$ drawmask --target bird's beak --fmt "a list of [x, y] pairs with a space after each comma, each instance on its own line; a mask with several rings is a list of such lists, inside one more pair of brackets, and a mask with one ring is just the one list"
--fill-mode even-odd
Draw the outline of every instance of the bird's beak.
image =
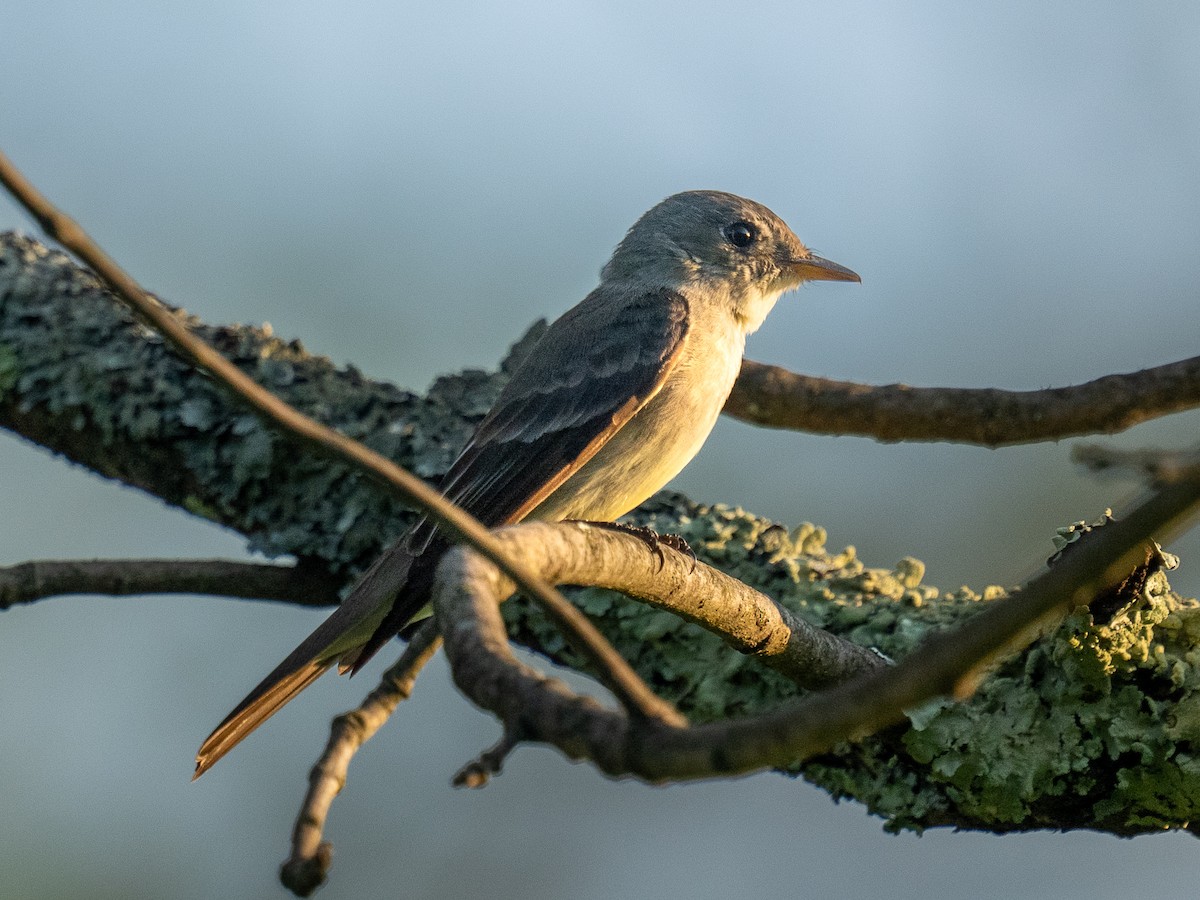
[[789, 266], [795, 275], [804, 281], [819, 280], [826, 280], [856, 282], [861, 283], [861, 277], [850, 269], [831, 261], [815, 255], [811, 255], [806, 258], [797, 258], [790, 261]]

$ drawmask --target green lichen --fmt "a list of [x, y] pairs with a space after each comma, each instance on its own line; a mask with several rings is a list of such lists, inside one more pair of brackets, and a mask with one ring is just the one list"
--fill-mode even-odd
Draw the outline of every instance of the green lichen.
[[15, 351], [8, 345], [0, 344], [0, 395], [4, 394], [11, 390], [17, 382], [20, 372], [19, 360]]

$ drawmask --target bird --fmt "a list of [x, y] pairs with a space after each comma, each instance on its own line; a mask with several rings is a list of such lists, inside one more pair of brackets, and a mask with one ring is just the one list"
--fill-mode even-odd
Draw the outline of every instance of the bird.
[[[862, 281], [854, 271], [812, 253], [777, 214], [755, 201], [722, 191], [700, 190], [672, 194], [633, 223], [602, 269], [599, 286], [545, 330], [442, 479], [440, 492], [491, 528], [524, 520], [613, 522], [649, 498], [683, 469], [708, 437], [739, 373], [747, 335], [757, 330], [782, 294], [811, 280]], [[355, 670], [428, 608], [435, 566], [449, 545], [431, 521], [422, 518], [374, 561], [336, 610], [225, 718], [199, 748], [193, 779], [197, 778], [327, 669]]]

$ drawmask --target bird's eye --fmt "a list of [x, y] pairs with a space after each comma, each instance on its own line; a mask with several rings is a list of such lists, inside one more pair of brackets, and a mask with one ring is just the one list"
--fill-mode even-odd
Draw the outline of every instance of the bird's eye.
[[748, 223], [743, 221], [738, 221], [726, 227], [724, 231], [726, 237], [735, 247], [743, 249], [751, 245], [757, 239], [757, 233], [754, 227]]

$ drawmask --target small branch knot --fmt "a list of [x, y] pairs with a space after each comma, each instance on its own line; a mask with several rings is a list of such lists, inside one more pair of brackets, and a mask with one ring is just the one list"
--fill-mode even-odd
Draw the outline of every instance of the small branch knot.
[[333, 849], [329, 842], [321, 842], [313, 856], [306, 858], [293, 858], [284, 863], [280, 870], [280, 881], [286, 888], [298, 897], [310, 897], [326, 880], [332, 863]]

